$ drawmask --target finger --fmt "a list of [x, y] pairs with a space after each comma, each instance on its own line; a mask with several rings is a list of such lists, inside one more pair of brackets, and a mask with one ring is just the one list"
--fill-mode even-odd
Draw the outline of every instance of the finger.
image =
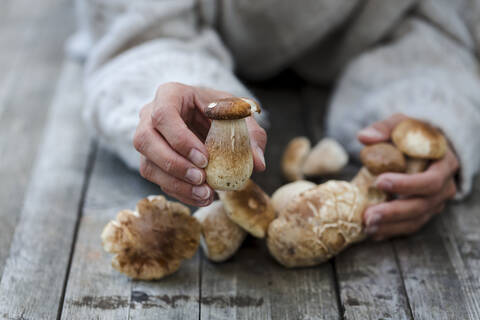
[[403, 221], [412, 219], [416, 219], [425, 214], [427, 214], [433, 211], [440, 206], [444, 205], [446, 201], [454, 197], [456, 193], [456, 187], [453, 179], [451, 179], [440, 192], [430, 197], [424, 197], [406, 198], [378, 204], [367, 208], [364, 214], [365, 223], [367, 227], [382, 223], [390, 223]]
[[364, 144], [372, 144], [386, 141], [390, 140], [391, 132], [399, 122], [408, 118], [408, 117], [402, 114], [395, 114], [384, 120], [374, 123], [368, 127], [363, 129], [359, 131], [357, 137], [360, 142]]
[[249, 133], [252, 151], [254, 162], [254, 168], [258, 171], [264, 171], [266, 168], [265, 160], [264, 156], [264, 152], [267, 140], [267, 136], [265, 131], [262, 127], [261, 128], [253, 117], [248, 117], [246, 120]]
[[168, 174], [164, 172], [152, 162], [142, 156], [140, 167], [140, 174], [146, 179], [160, 186], [165, 193], [176, 198], [180, 199], [184, 202], [193, 205], [203, 205], [213, 198], [214, 192], [208, 185], [204, 184], [200, 186], [194, 186]]
[[427, 195], [439, 192], [445, 186], [446, 181], [453, 175], [455, 168], [447, 157], [435, 162], [424, 172], [413, 174], [387, 173], [382, 174], [376, 178], [375, 186], [379, 189], [390, 193], [394, 193], [402, 195]]
[[373, 240], [378, 241], [384, 240], [395, 236], [406, 235], [416, 232], [422, 228], [431, 218], [432, 214], [421, 215], [419, 218], [399, 222], [389, 223], [384, 223], [377, 226], [375, 232], [370, 233]]
[[193, 96], [194, 92], [190, 87], [178, 84], [169, 84], [161, 87], [157, 92], [156, 101], [152, 109], [151, 118], [153, 126], [165, 139], [170, 146], [178, 153], [188, 159], [199, 168], [205, 168], [208, 163], [207, 151], [205, 146], [200, 140], [189, 128], [180, 114], [181, 108], [195, 108]]
[[187, 182], [196, 185], [204, 184], [205, 178], [204, 171], [199, 169], [194, 165], [174, 151], [158, 133], [158, 132], [151, 128], [139, 125], [134, 137], [134, 145], [137, 151], [151, 161], [163, 171]]

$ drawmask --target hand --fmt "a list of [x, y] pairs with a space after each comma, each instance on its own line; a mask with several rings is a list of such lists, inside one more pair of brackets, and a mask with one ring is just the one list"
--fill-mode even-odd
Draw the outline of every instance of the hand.
[[[134, 138], [134, 146], [141, 155], [140, 172], [144, 178], [159, 185], [165, 193], [185, 203], [196, 206], [207, 206], [213, 201], [214, 195], [212, 188], [205, 183], [205, 173], [204, 169], [208, 163], [208, 154], [204, 144], [211, 122], [204, 114], [204, 110], [211, 101], [231, 96], [227, 93], [211, 89], [189, 86], [177, 83], [167, 83], [159, 87], [153, 101], [142, 108], [140, 115], [140, 120]], [[246, 119], [250, 135], [255, 170], [262, 171], [266, 168], [263, 154], [266, 143], [266, 133], [257, 123], [252, 116]]]
[[[459, 167], [458, 161], [453, 151], [449, 148], [444, 158], [433, 162], [426, 171], [416, 174], [385, 173], [378, 176], [375, 183], [376, 188], [400, 196], [395, 200], [368, 207], [364, 214], [367, 234], [371, 235], [374, 240], [383, 240], [394, 236], [411, 234], [418, 230], [431, 219], [434, 215], [443, 211], [446, 202], [456, 194], [456, 186], [454, 177]], [[358, 139], [365, 145], [389, 141], [391, 132], [396, 125], [407, 117], [401, 114], [396, 114], [385, 120], [375, 123], [359, 132]]]

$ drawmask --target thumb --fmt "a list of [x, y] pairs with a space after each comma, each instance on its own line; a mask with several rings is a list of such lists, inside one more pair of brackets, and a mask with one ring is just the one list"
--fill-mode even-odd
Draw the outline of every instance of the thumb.
[[265, 130], [259, 126], [255, 119], [251, 116], [246, 119], [246, 120], [249, 133], [255, 170], [259, 171], [263, 171], [266, 169], [266, 165], [265, 161], [264, 152], [267, 140], [267, 136]]
[[373, 144], [390, 140], [391, 133], [397, 124], [404, 120], [408, 118], [408, 117], [402, 114], [395, 114], [384, 120], [376, 122], [358, 132], [357, 137], [360, 142], [367, 145], [369, 144]]

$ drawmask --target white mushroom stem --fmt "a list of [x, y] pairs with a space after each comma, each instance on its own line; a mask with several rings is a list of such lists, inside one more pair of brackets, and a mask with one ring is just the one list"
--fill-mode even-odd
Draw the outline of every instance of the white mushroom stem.
[[406, 173], [409, 174], [413, 174], [422, 172], [426, 169], [428, 164], [428, 160], [424, 159], [414, 158], [408, 158], [406, 164]]
[[377, 176], [372, 174], [366, 167], [362, 167], [355, 177], [352, 179], [351, 183], [359, 188], [362, 193], [366, 194], [367, 198], [367, 205], [373, 205], [381, 203], [387, 201], [388, 197], [387, 193], [379, 189], [375, 188], [374, 183]]
[[250, 144], [248, 130], [245, 119], [233, 120], [213, 120], [208, 134], [206, 140], [206, 145], [209, 155], [209, 163], [206, 169], [206, 179], [208, 184], [213, 188], [217, 190], [241, 190], [251, 175], [253, 170], [253, 159]]

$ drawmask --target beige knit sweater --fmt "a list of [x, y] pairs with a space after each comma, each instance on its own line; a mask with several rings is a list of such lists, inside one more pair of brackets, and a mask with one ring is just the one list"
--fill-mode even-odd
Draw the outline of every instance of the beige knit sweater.
[[173, 81], [225, 90], [237, 95], [250, 95], [233, 71], [251, 79], [265, 79], [290, 66], [305, 79], [314, 83], [335, 83], [336, 87], [329, 105], [328, 134], [337, 139], [355, 155], [361, 147], [356, 138], [356, 132], [367, 125], [397, 112], [424, 119], [442, 128], [454, 146], [461, 163], [461, 183], [458, 197], [465, 195], [471, 190], [472, 179], [480, 168], [480, 0], [203, 0], [77, 0], [79, 29], [68, 45], [71, 54], [87, 58], [85, 87], [87, 96], [85, 118], [105, 145], [116, 153], [131, 167], [138, 167], [139, 157], [131, 144], [140, 108], [152, 98], [157, 87], [162, 83]]

